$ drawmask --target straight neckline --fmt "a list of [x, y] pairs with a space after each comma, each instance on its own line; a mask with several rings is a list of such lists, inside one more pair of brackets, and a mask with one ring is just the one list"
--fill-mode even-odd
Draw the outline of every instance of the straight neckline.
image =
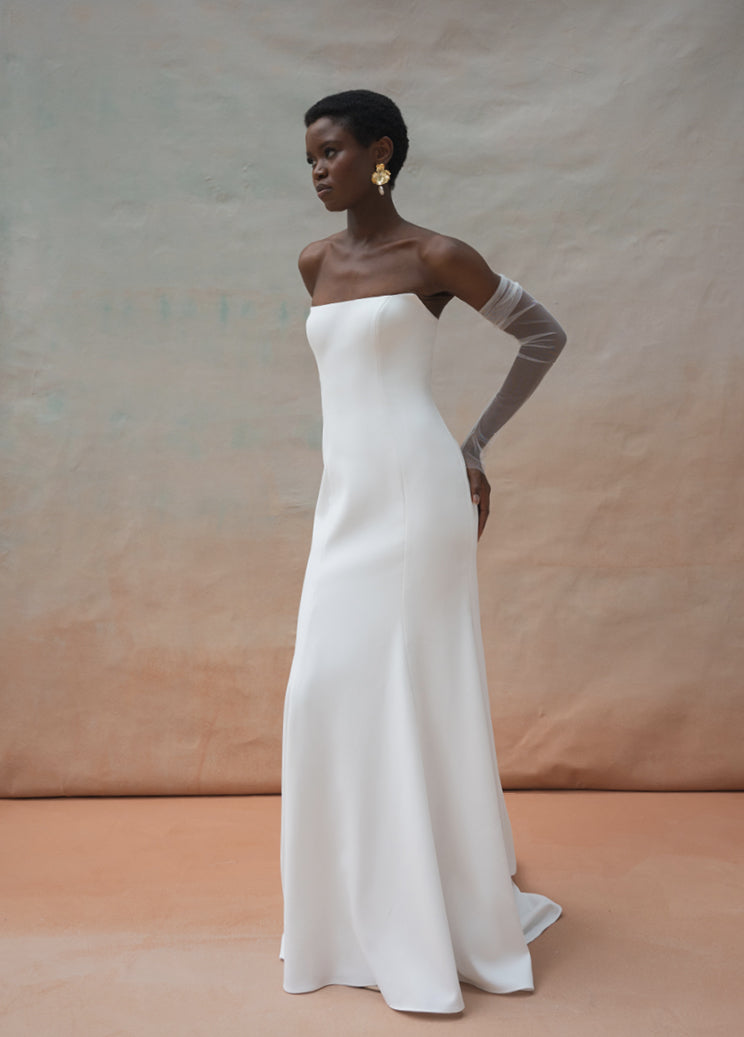
[[402, 292], [400, 293], [385, 293], [344, 300], [339, 300], [326, 303], [316, 304], [311, 303], [310, 309], [315, 310], [330, 306], [342, 305], [346, 303], [362, 301], [402, 297], [409, 296], [418, 300], [421, 307], [432, 319], [438, 322], [439, 318], [432, 313], [417, 293], [411, 292]]

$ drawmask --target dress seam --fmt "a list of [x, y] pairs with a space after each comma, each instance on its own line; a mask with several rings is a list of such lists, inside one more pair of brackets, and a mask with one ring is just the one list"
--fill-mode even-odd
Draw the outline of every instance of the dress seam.
[[[403, 533], [401, 591], [401, 628], [406, 672], [410, 690], [411, 704], [418, 718], [419, 709], [410, 662], [410, 653], [406, 625], [407, 551], [409, 542], [408, 533], [408, 511], [405, 482], [397, 441], [393, 433], [392, 440], [403, 506]], [[374, 325], [375, 362], [378, 378], [386, 409], [392, 414], [381, 369], [379, 350], [379, 322], [381, 314], [391, 297], [387, 296], [375, 314]], [[441, 902], [450, 942], [453, 964], [456, 969], [456, 959], [445, 894], [440, 873], [436, 838], [432, 823], [431, 832], [432, 843], [437, 863], [437, 871]], [[428, 817], [434, 819], [429, 794], [428, 782], [424, 780], [423, 787]], [[425, 772], [425, 763], [419, 743], [418, 748], [422, 770]]]
[[[413, 684], [409, 654], [409, 646], [406, 628], [406, 614], [405, 607], [407, 563], [408, 528], [408, 510], [405, 483], [401, 461], [396, 438], [394, 433], [391, 438], [394, 453], [403, 509], [403, 529], [401, 591], [401, 629], [403, 641], [406, 671], [410, 686], [413, 691]], [[390, 407], [381, 368], [379, 352], [379, 323], [381, 314], [391, 297], [386, 296], [375, 314], [374, 325], [375, 358], [378, 380], [388, 414], [392, 411]]]

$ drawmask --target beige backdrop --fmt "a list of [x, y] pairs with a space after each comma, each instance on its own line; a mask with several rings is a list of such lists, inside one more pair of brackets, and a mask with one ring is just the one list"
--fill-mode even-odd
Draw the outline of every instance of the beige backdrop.
[[[395, 196], [408, 218], [464, 238], [553, 309], [571, 338], [559, 367], [488, 452], [495, 507], [479, 556], [483, 617], [497, 746], [505, 785], [622, 788], [740, 788], [744, 601], [742, 486], [742, 223], [744, 7], [739, 0], [430, 1], [284, 0], [280, 3], [5, 0], [2, 27], [6, 79], [1, 98], [3, 122], [3, 544], [1, 787], [5, 795], [246, 792], [278, 790], [282, 703], [321, 461], [318, 377], [302, 331], [308, 303], [294, 266], [300, 246], [343, 225], [314, 199], [304, 161], [302, 111], [330, 90], [362, 85], [393, 94], [408, 120], [413, 149]], [[443, 315], [435, 378], [438, 399], [454, 433], [462, 437], [507, 370], [514, 344], [459, 303]]]

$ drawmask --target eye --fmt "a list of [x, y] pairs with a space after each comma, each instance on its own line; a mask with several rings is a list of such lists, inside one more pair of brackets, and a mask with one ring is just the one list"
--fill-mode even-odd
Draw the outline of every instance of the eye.
[[313, 166], [315, 161], [312, 157], [308, 156], [306, 158], [306, 163], [311, 166]]
[[335, 147], [326, 147], [324, 150], [324, 154], [326, 158], [330, 158], [337, 153]]

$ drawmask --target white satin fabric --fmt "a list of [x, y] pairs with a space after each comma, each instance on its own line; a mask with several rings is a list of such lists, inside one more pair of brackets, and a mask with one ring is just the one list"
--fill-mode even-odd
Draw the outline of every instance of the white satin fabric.
[[519, 892], [511, 877], [516, 869], [512, 835], [497, 771], [485, 674], [476, 577], [477, 510], [471, 500], [463, 458], [429, 393], [431, 360], [438, 322], [416, 295], [405, 293], [313, 306], [306, 329], [319, 368], [323, 413], [323, 472], [299, 613], [295, 653], [285, 701], [283, 757], [282, 848], [284, 989], [305, 992], [327, 984], [376, 985], [391, 1008], [448, 1014], [463, 1009], [459, 979], [496, 993], [534, 989], [528, 943], [559, 916], [561, 908], [543, 896]]

